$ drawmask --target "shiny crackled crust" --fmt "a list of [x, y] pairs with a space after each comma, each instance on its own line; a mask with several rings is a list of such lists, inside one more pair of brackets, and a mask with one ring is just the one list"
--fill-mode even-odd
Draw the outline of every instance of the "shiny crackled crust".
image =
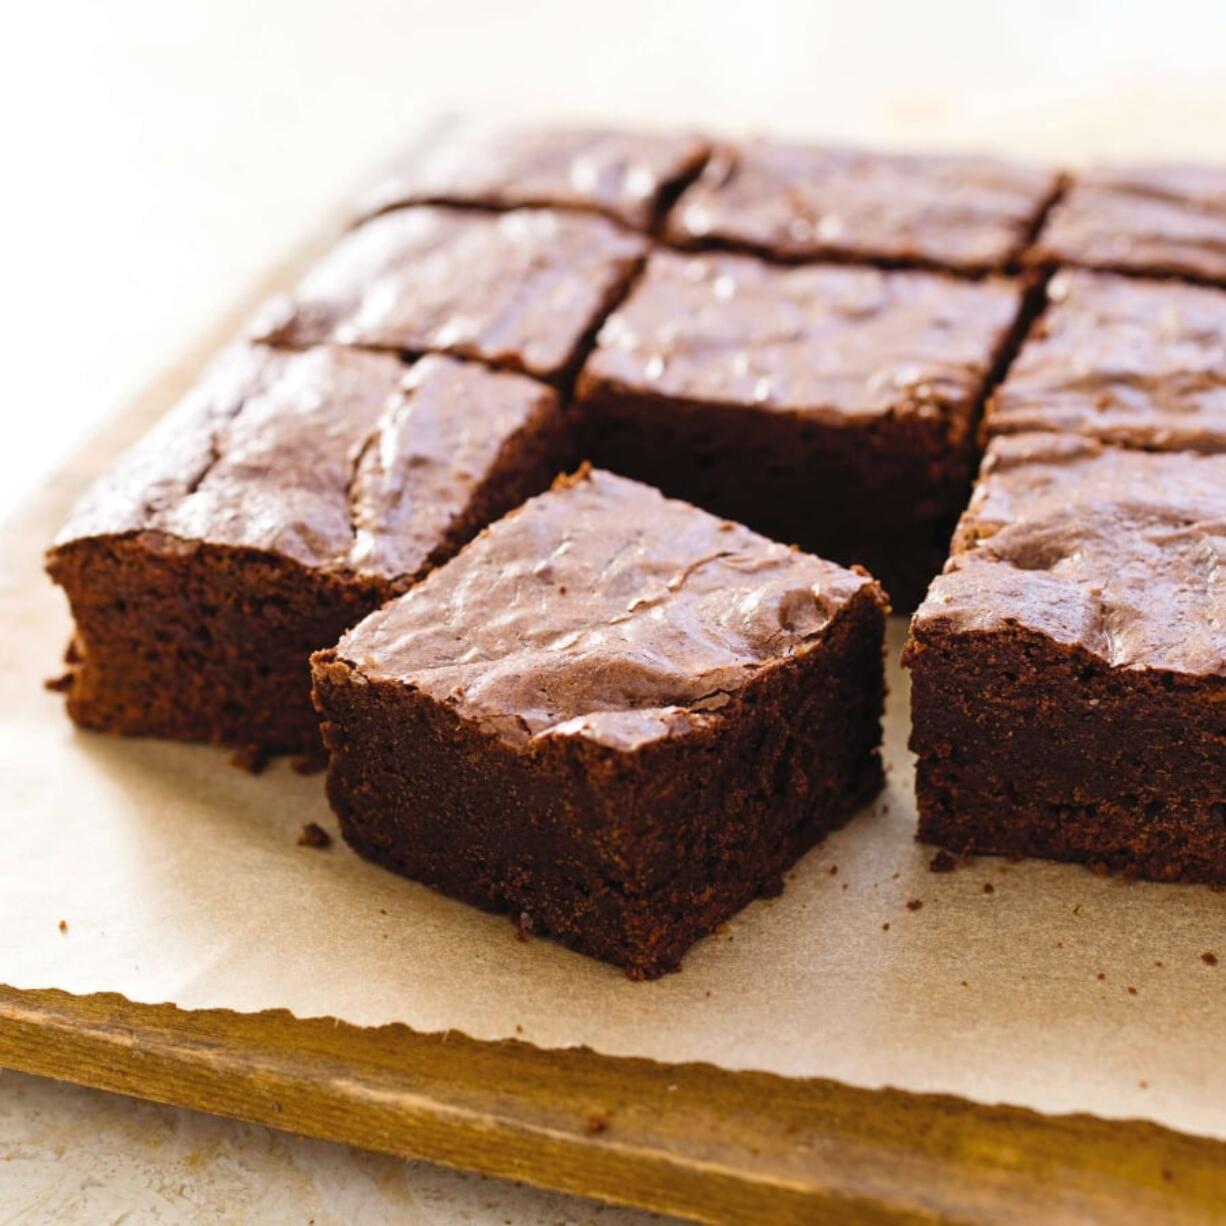
[[877, 586], [865, 576], [792, 550], [627, 479], [588, 469], [532, 500], [482, 534], [452, 562], [344, 635], [334, 654], [369, 680], [396, 681], [451, 707], [462, 718], [516, 746], [548, 737], [581, 737], [624, 751], [708, 725], [748, 682], [821, 642], [829, 627], [855, 599], [885, 603]]
[[1026, 258], [1032, 264], [1068, 264], [1133, 273], [1172, 275], [1226, 285], [1226, 166], [1157, 165], [1103, 166], [1080, 173], [1066, 195], [1052, 210]]
[[990, 444], [977, 490], [959, 526], [946, 572], [934, 581], [913, 622], [913, 647], [939, 635], [1030, 632], [1055, 644], [1078, 649], [1116, 670], [1159, 670], [1196, 677], [1226, 677], [1226, 456], [1132, 451], [1073, 436], [1024, 434], [997, 438]]
[[782, 269], [745, 256], [714, 253], [693, 256], [656, 252], [626, 302], [608, 318], [580, 377], [579, 398], [609, 388], [697, 402], [800, 414], [812, 420], [857, 424], [885, 416], [962, 417], [964, 431], [999, 353], [1018, 319], [1023, 295], [1018, 284], [1002, 280], [969, 283], [933, 273], [822, 265]]
[[758, 141], [718, 151], [696, 182], [685, 191], [666, 221], [665, 237], [681, 246], [730, 245], [782, 260], [844, 259], [943, 267], [974, 273], [1003, 269], [1020, 252], [1060, 183], [1056, 172], [985, 157], [894, 154], [837, 147], [804, 146]]
[[397, 157], [359, 196], [354, 211], [362, 217], [413, 204], [477, 205], [493, 208], [532, 206], [584, 209], [599, 212], [636, 229], [649, 229], [668, 197], [700, 170], [709, 152], [708, 142], [700, 136], [598, 128], [511, 128], [481, 124], [443, 125], [429, 138]]
[[560, 210], [520, 209], [500, 214], [424, 206], [386, 212], [351, 231], [310, 270], [295, 290], [268, 303], [251, 326], [254, 338], [273, 344], [301, 348], [326, 342], [407, 353], [444, 352], [552, 380], [562, 379], [579, 359], [583, 342], [621, 293], [646, 253], [646, 241], [603, 218]]
[[193, 391], [85, 495], [56, 539], [56, 551], [93, 538], [141, 533], [277, 555], [313, 569], [398, 583], [414, 578], [484, 525], [472, 519], [490, 476], [502, 477], [503, 453], [520, 442], [540, 441], [564, 463], [560, 409], [555, 392], [529, 379], [434, 355], [408, 367], [392, 356], [327, 345], [297, 354], [241, 344], [223, 354]]
[[1226, 290], [1066, 269], [1051, 280], [1047, 292], [1050, 304], [1026, 340], [1005, 381], [992, 398], [986, 418], [987, 433], [1011, 433], [1042, 430], [1067, 431], [1142, 448], [1226, 452]]

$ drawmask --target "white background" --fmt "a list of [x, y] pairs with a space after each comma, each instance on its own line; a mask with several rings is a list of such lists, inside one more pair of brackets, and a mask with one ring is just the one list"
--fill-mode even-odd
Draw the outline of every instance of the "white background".
[[[1226, 5], [1219, 0], [1159, 4], [1074, 0], [991, 3], [915, 0], [846, 3], [568, 2], [220, 0], [10, 0], [0, 11], [0, 353], [0, 515], [7, 511], [101, 420], [189, 344], [413, 127], [440, 110], [636, 119], [660, 125], [702, 124], [893, 144], [994, 148], [1039, 158], [1080, 159], [1136, 155], [1209, 156], [1226, 163]], [[444, 1222], [614, 1221], [612, 1216], [465, 1177], [447, 1176], [274, 1135], [0, 1073], [0, 1160], [0, 1213], [10, 1222], [104, 1222], [135, 1206], [133, 1221], [204, 1220], [191, 1207], [216, 1194], [209, 1221], [280, 1220]], [[207, 1160], [149, 1158], [165, 1132], [207, 1140]]]

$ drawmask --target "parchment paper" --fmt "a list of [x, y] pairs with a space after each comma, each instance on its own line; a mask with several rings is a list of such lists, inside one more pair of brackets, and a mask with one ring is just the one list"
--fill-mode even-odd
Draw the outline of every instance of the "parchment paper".
[[[481, 1039], [520, 1037], [542, 1046], [586, 1045], [600, 1052], [837, 1078], [854, 1084], [952, 1092], [981, 1101], [1139, 1117], [1226, 1140], [1226, 894], [1203, 887], [1124, 883], [1076, 867], [982, 859], [947, 875], [928, 871], [933, 851], [913, 842], [912, 766], [905, 751], [907, 682], [892, 662], [887, 733], [889, 787], [878, 802], [800, 862], [779, 899], [754, 904], [690, 953], [680, 973], [652, 983], [630, 983], [617, 971], [541, 939], [521, 942], [506, 919], [481, 913], [358, 860], [339, 840], [325, 852], [296, 845], [303, 824], [313, 820], [335, 833], [319, 776], [300, 777], [281, 762], [257, 778], [231, 767], [223, 751], [78, 732], [41, 682], [56, 673], [70, 626], [62, 597], [41, 573], [41, 553], [78, 489], [161, 405], [149, 405], [113, 426], [8, 526], [0, 546], [0, 981], [19, 988], [118, 992], [135, 1001], [254, 1011], [273, 1007], [370, 1026], [397, 1021], [424, 1031], [458, 1030]], [[905, 626], [895, 620], [890, 651], [895, 660]]]

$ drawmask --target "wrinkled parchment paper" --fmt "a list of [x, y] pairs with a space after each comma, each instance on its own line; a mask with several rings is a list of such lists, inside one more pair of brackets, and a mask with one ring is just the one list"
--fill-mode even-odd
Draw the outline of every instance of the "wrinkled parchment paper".
[[892, 625], [887, 789], [876, 803], [797, 865], [781, 898], [753, 904], [688, 955], [682, 972], [651, 983], [630, 983], [616, 970], [540, 939], [521, 942], [507, 919], [481, 913], [361, 861], [338, 840], [323, 852], [297, 845], [302, 826], [312, 820], [336, 834], [320, 776], [301, 777], [279, 762], [257, 778], [232, 767], [223, 751], [78, 732], [41, 681], [57, 673], [70, 625], [63, 597], [41, 573], [42, 552], [83, 483], [171, 401], [192, 371], [172, 373], [52, 480], [0, 537], [0, 981], [18, 988], [120, 993], [134, 1001], [253, 1011], [274, 1007], [366, 1025], [401, 1022], [421, 1031], [456, 1030], [484, 1040], [520, 1037], [541, 1046], [586, 1045], [602, 1053], [836, 1078], [853, 1084], [951, 1092], [984, 1102], [1139, 1117], [1226, 1140], [1226, 894], [1205, 887], [1124, 883], [1076, 867], [982, 859], [944, 875], [928, 871], [934, 851], [913, 842], [912, 767], [905, 749], [907, 685], [895, 664], [905, 625]]

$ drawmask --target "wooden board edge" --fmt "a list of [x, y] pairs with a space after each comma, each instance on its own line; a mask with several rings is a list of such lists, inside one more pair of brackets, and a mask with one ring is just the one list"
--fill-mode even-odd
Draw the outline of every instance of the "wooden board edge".
[[601, 1055], [585, 1049], [544, 1050], [519, 1041], [476, 1041], [456, 1032], [424, 1035], [401, 1025], [362, 1029], [333, 1019], [299, 1019], [284, 1011], [249, 1014], [134, 1003], [112, 993], [76, 997], [56, 990], [26, 991], [0, 986], [0, 1065], [28, 1072], [612, 1202], [710, 1222], [957, 1223], [1212, 1222], [1226, 1214], [1226, 1143], [1182, 1134], [1141, 1120], [1110, 1121], [1084, 1115], [1046, 1116], [1020, 1108], [983, 1106], [956, 1097], [855, 1088], [837, 1082]]

